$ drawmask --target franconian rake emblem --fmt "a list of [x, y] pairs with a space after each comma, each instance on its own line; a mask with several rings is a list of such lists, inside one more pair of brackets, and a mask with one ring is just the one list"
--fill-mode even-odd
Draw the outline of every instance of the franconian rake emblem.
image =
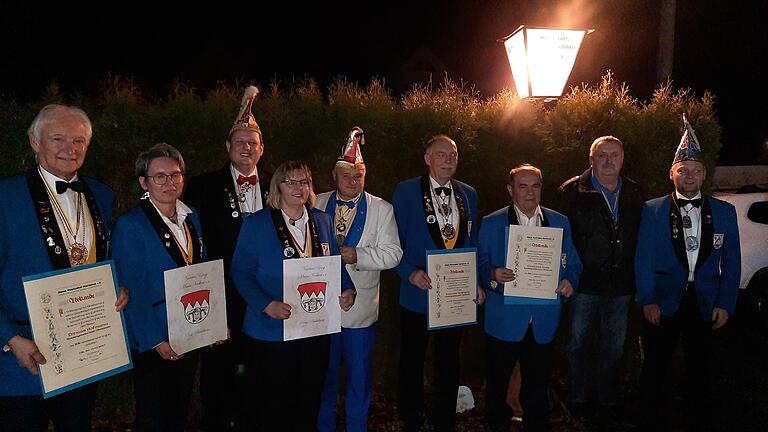
[[323, 307], [325, 302], [326, 282], [310, 282], [308, 283], [300, 284], [297, 289], [299, 293], [303, 310], [309, 313], [314, 313], [320, 311]]
[[184, 316], [187, 321], [192, 324], [197, 324], [203, 321], [208, 315], [210, 311], [210, 305], [209, 300], [210, 290], [200, 290], [182, 295], [180, 300], [184, 308]]

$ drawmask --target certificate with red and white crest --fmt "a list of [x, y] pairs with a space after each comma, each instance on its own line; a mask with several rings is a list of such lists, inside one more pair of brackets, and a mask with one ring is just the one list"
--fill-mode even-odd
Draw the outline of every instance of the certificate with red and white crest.
[[284, 337], [285, 341], [341, 332], [341, 309], [339, 303], [339, 297], [341, 293], [341, 257], [337, 255], [296, 259], [283, 260], [283, 302], [291, 305], [291, 314], [289, 318], [283, 321]]
[[224, 283], [223, 260], [212, 261], [181, 267], [164, 272], [168, 324], [169, 344], [178, 355], [227, 339], [227, 324], [226, 301]]

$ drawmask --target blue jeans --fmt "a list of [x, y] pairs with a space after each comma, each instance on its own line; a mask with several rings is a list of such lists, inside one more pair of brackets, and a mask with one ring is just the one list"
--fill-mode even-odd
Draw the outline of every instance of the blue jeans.
[[[597, 402], [601, 405], [614, 405], [619, 402], [620, 392], [620, 383], [619, 370], [624, 349], [631, 295], [617, 296], [607, 296], [583, 294], [578, 293], [569, 301], [570, 331], [567, 353], [570, 372], [570, 400], [575, 403], [589, 403], [589, 383], [597, 383]], [[599, 337], [599, 342], [597, 355], [589, 355], [590, 337]]]

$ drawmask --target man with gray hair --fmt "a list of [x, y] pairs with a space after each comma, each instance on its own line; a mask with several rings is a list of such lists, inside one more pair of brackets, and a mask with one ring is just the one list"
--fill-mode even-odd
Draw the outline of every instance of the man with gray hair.
[[[644, 201], [644, 195], [639, 185], [621, 174], [624, 157], [623, 143], [615, 136], [601, 136], [592, 143], [589, 153], [590, 168], [560, 186], [558, 210], [569, 218], [573, 231], [573, 240], [584, 267], [580, 278], [579, 289], [570, 303], [570, 333], [567, 351], [570, 373], [570, 398], [574, 415], [591, 417], [595, 408], [599, 408], [603, 418], [610, 421], [615, 417], [620, 398], [619, 366], [623, 355], [630, 301], [635, 291], [634, 260], [641, 207]], [[592, 335], [599, 336], [598, 352], [591, 356], [588, 349]], [[594, 383], [595, 388], [590, 388], [589, 383]]]
[[360, 146], [364, 144], [364, 131], [358, 127], [352, 127], [332, 172], [336, 190], [319, 194], [315, 207], [326, 212], [333, 218], [335, 232], [342, 260], [349, 273], [357, 292], [355, 306], [348, 311], [342, 312], [341, 320], [342, 326], [341, 332], [331, 335], [331, 354], [322, 395], [317, 427], [320, 432], [334, 432], [338, 429], [335, 411], [341, 368], [343, 362], [346, 389], [345, 396], [345, 424], [347, 432], [364, 432], [368, 430], [368, 413], [372, 397], [371, 370], [372, 355], [375, 336], [375, 323], [378, 317], [379, 305], [380, 273], [396, 266], [403, 256], [392, 206], [384, 200], [365, 191], [366, 168]]
[[[48, 105], [40, 111], [28, 131], [30, 145], [35, 153], [37, 164], [24, 174], [0, 180], [3, 198], [0, 202], [0, 343], [3, 347], [0, 359], [0, 422], [4, 431], [47, 431], [49, 420], [53, 421], [56, 430], [91, 431], [91, 412], [95, 402], [96, 386], [91, 384], [46, 399], [42, 397], [38, 366], [47, 361], [32, 338], [30, 321], [22, 283], [22, 277], [106, 260], [114, 196], [113, 190], [98, 181], [78, 175], [90, 143], [92, 132], [91, 122], [80, 108], [61, 105]], [[120, 311], [127, 303], [127, 293], [122, 289], [115, 307]]]
[[[485, 311], [486, 355], [486, 389], [487, 421], [489, 430], [496, 432], [509, 431], [512, 412], [507, 403], [507, 387], [516, 362], [520, 360], [521, 380], [521, 402], [523, 410], [523, 425], [526, 432], [549, 430], [547, 391], [553, 363], [554, 340], [560, 321], [562, 302], [573, 295], [577, 287], [582, 267], [572, 241], [570, 226], [567, 218], [556, 211], [540, 206], [543, 179], [541, 169], [524, 163], [510, 170], [506, 187], [512, 203], [483, 218], [479, 234], [479, 252], [478, 269], [483, 285], [488, 291]], [[535, 299], [505, 295], [505, 283], [514, 281], [518, 276], [513, 268], [507, 268], [507, 229], [512, 225], [531, 227], [548, 227], [562, 230], [561, 259], [557, 287], [553, 287], [553, 299]]]

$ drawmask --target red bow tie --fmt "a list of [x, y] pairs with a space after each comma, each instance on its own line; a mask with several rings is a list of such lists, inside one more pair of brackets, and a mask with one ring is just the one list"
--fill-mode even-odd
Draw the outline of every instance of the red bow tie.
[[240, 175], [239, 176], [236, 181], [238, 185], [239, 186], [245, 184], [243, 183], [248, 183], [251, 185], [255, 185], [258, 183], [258, 179], [257, 175], [246, 176]]

